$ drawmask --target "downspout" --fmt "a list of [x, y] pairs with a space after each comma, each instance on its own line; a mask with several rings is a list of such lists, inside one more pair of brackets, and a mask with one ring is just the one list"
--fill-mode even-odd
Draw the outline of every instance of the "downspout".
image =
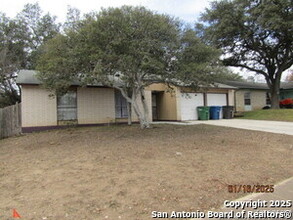
[[234, 104], [235, 112], [237, 112], [237, 106], [236, 99], [237, 101], [236, 97], [236, 93], [240, 90], [239, 89], [235, 89], [234, 98]]
[[204, 106], [207, 106], [207, 92], [205, 92], [203, 93], [204, 97]]

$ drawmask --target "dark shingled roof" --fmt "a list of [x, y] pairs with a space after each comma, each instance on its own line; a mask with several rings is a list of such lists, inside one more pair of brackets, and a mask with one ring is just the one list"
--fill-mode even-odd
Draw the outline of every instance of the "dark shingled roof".
[[266, 83], [257, 83], [251, 82], [235, 81], [225, 81], [225, 84], [230, 85], [236, 87], [240, 89], [253, 89], [268, 90], [268, 87]]
[[[225, 81], [224, 84], [220, 83], [216, 83], [216, 85], [212, 87], [220, 88], [233, 89], [249, 89], [264, 90], [268, 90], [268, 87], [266, 83], [261, 83], [237, 81]], [[41, 81], [37, 79], [36, 74], [38, 73], [34, 70], [20, 70], [20, 71], [16, 80], [17, 85], [18, 84], [22, 84], [39, 85], [41, 84]], [[293, 82], [282, 82], [281, 84], [281, 88], [279, 89], [285, 89], [285, 90], [289, 89], [293, 89]], [[78, 82], [73, 82], [72, 85], [80, 86], [82, 84]], [[89, 85], [92, 86], [102, 86], [102, 84], [98, 84], [96, 85]]]
[[[240, 81], [225, 81], [225, 84], [236, 87], [239, 89], [250, 89], [263, 90], [267, 90], [269, 89], [266, 83], [247, 82]], [[280, 90], [281, 89], [293, 89], [293, 82], [281, 82]]]
[[[39, 80], [38, 80], [36, 76], [37, 72], [33, 70], [20, 70], [20, 71], [16, 80], [16, 83], [22, 85], [22, 84], [35, 85], [39, 85], [43, 83]], [[232, 89], [236, 89], [235, 87], [230, 85], [219, 83], [214, 83], [216, 84], [210, 87], [213, 88], [217, 88]], [[73, 82], [72, 85], [79, 86], [82, 84], [78, 82]], [[87, 85], [90, 86], [102, 86], [102, 84], [96, 84], [94, 85]]]
[[281, 89], [293, 89], [293, 82], [284, 82], [282, 83], [281, 84]]
[[[17, 77], [16, 82], [16, 83], [21, 85], [21, 84], [38, 85], [42, 84], [42, 82], [38, 79], [36, 75], [37, 75], [37, 71], [33, 70], [20, 70]], [[77, 81], [75, 81], [70, 85], [75, 86], [81, 86], [81, 83]], [[87, 85], [90, 86], [104, 86], [101, 84], [96, 84], [94, 85]]]
[[41, 84], [40, 80], [37, 79], [36, 74], [37, 72], [33, 70], [20, 70], [17, 77], [16, 82], [18, 84], [33, 84], [37, 85]]

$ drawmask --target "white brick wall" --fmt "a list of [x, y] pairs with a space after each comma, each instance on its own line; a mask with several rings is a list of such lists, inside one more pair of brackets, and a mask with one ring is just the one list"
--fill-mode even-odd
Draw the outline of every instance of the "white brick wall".
[[115, 122], [115, 106], [114, 89], [108, 88], [77, 88], [77, 106], [78, 124], [87, 124], [104, 123]]
[[[108, 88], [77, 88], [77, 112], [78, 124], [87, 124], [110, 123], [115, 123], [115, 104], [114, 89]], [[49, 126], [57, 126], [57, 104], [56, 97], [49, 97], [50, 92], [44, 89], [39, 86], [29, 85], [22, 85], [22, 127]], [[146, 91], [146, 98], [149, 106], [150, 114], [150, 119], [152, 118], [151, 111], [151, 91]], [[137, 117], [133, 111], [133, 121], [137, 121]]]
[[266, 107], [266, 91], [262, 90], [250, 90], [246, 89], [248, 90], [240, 90], [236, 91], [235, 95], [236, 99], [236, 111], [245, 111], [244, 104], [244, 95], [247, 91], [248, 92], [250, 93], [251, 101], [251, 110], [257, 110], [262, 109], [265, 105]]
[[22, 102], [22, 127], [45, 126], [53, 126], [57, 125], [57, 105], [55, 97], [49, 97], [50, 92], [38, 86], [28, 85], [22, 85], [22, 90], [21, 94]]

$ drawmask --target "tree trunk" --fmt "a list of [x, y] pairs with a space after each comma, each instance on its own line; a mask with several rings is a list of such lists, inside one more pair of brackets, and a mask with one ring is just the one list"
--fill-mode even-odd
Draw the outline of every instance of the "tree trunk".
[[270, 91], [271, 95], [271, 109], [278, 109], [280, 108], [279, 104], [280, 98], [279, 100], [280, 91], [279, 93], [280, 87], [280, 80], [274, 80], [274, 81], [271, 85]]
[[143, 111], [144, 117], [144, 128], [150, 128], [149, 113], [148, 105], [147, 104], [146, 100], [145, 93], [144, 89], [141, 89], [140, 93], [141, 95], [141, 99]]
[[139, 94], [135, 94], [135, 90], [132, 98], [132, 105], [135, 112], [139, 120], [141, 129], [150, 128], [150, 122], [148, 119], [148, 107], [146, 103], [144, 92], [143, 90], [142, 90], [137, 93]]
[[279, 106], [279, 95], [275, 90], [271, 90], [271, 109], [277, 109], [281, 108]]
[[[132, 94], [133, 95], [127, 94], [127, 91], [117, 87], [121, 92], [121, 93], [128, 103], [128, 113], [129, 115], [133, 107], [133, 109], [139, 120], [141, 129], [150, 128], [149, 113], [148, 106], [145, 97], [145, 93], [143, 88], [141, 89], [133, 89]], [[130, 123], [131, 117], [128, 117], [128, 124]], [[130, 105], [132, 107], [129, 107], [129, 103]]]
[[127, 102], [127, 106], [128, 118], [128, 125], [132, 125], [132, 106], [130, 102]]

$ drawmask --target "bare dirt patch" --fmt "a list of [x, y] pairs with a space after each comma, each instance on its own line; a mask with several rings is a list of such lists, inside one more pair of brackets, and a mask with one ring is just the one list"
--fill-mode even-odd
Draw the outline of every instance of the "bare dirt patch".
[[0, 219], [10, 219], [13, 207], [21, 214], [24, 219], [65, 219], [78, 220], [117, 219], [138, 220], [151, 219], [151, 211], [204, 211], [210, 209], [218, 208], [223, 205], [223, 201], [240, 197], [244, 194], [232, 194], [227, 192], [227, 184], [274, 184], [293, 175], [293, 165], [292, 161], [293, 151], [293, 136], [283, 135], [204, 125], [186, 126], [162, 125], [156, 125], [154, 129], [142, 131], [137, 127], [120, 126], [81, 128], [75, 128], [30, 134], [24, 136], [0, 140]]

